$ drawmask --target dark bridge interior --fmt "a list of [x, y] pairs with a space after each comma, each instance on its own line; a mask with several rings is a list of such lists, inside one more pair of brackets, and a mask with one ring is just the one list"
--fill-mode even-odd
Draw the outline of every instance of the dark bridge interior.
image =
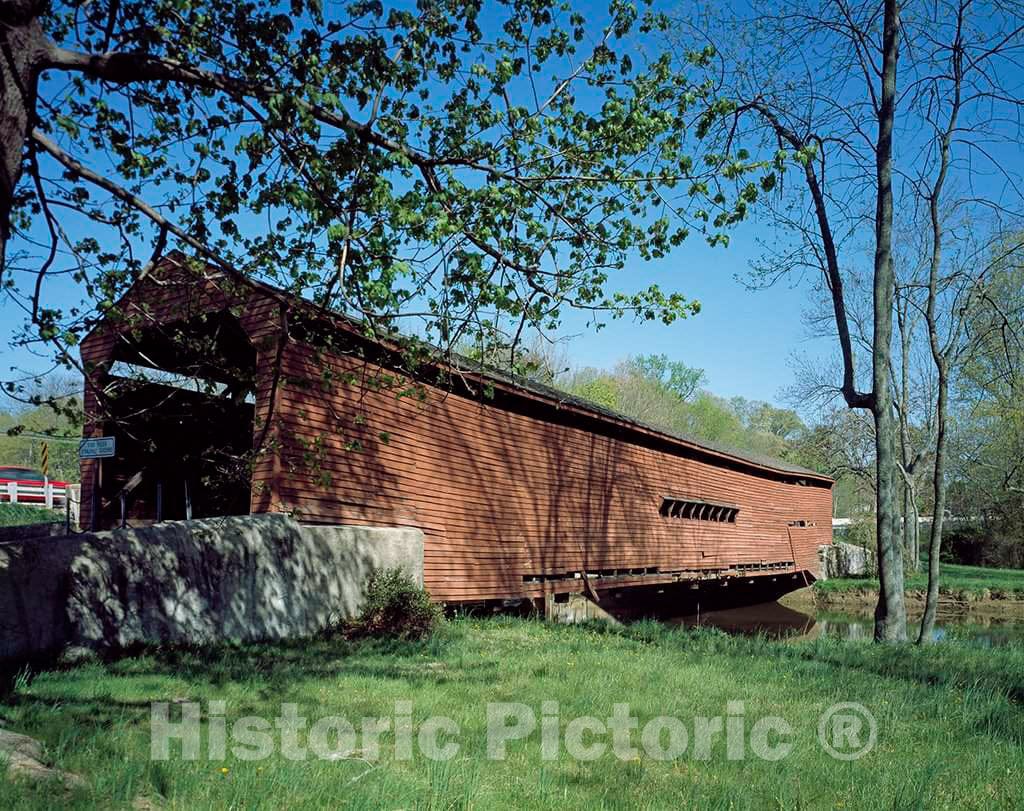
[[123, 335], [116, 346], [105, 392], [106, 420], [105, 431], [117, 436], [117, 457], [106, 462], [100, 490], [100, 527], [118, 526], [123, 516], [129, 523], [246, 514], [250, 512], [256, 352], [235, 318], [228, 313], [222, 312], [188, 320], [148, 327]]

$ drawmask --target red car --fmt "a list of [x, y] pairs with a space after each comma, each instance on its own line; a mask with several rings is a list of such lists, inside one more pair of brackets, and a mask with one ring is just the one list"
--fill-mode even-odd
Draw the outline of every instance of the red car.
[[[0, 467], [0, 502], [9, 502], [43, 504], [47, 501], [44, 486], [46, 480], [41, 472], [22, 466], [5, 465]], [[66, 497], [67, 482], [51, 480], [47, 483], [52, 486], [53, 498], [53, 504], [63, 503]]]

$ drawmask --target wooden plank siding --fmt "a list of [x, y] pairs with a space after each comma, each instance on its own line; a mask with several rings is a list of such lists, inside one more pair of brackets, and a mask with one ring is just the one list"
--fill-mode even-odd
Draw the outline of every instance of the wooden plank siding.
[[[572, 572], [643, 568], [662, 571], [699, 570], [795, 560], [797, 568], [817, 572], [817, 546], [831, 536], [831, 493], [829, 487], [791, 484], [797, 478], [752, 474], [558, 421], [557, 407], [534, 405], [521, 414], [503, 407], [503, 402], [428, 389], [428, 401], [342, 384], [328, 394], [295, 382], [318, 378], [321, 369], [301, 346], [290, 346], [285, 363], [290, 381], [283, 389], [279, 415], [285, 429], [284, 468], [280, 507], [317, 523], [381, 517], [384, 524], [393, 518], [421, 527], [426, 535], [426, 583], [439, 600], [465, 600], [541, 593], [542, 585], [524, 583], [524, 577]], [[669, 494], [740, 506], [735, 524], [666, 518], [659, 515], [660, 500]], [[321, 360], [340, 378], [346, 373], [372, 377], [383, 370], [353, 358], [326, 356]], [[313, 464], [289, 438], [322, 437], [322, 458]], [[814, 523], [814, 528], [788, 527], [795, 521]], [[330, 484], [315, 482], [326, 471]]]
[[[287, 511], [306, 522], [418, 526], [425, 534], [425, 583], [435, 600], [451, 602], [535, 596], [566, 587], [563, 578], [589, 571], [625, 581], [661, 582], [709, 573], [818, 573], [817, 545], [831, 541], [831, 479], [707, 448], [501, 380], [450, 374], [447, 385], [426, 374], [414, 381], [385, 365], [387, 353], [368, 358], [353, 327], [341, 319], [331, 322], [338, 333], [351, 332], [354, 350], [315, 350], [293, 337], [280, 345], [280, 301], [257, 286], [243, 301], [226, 299], [209, 284], [137, 286], [118, 306], [144, 309], [155, 322], [179, 318], [182, 311], [211, 311], [241, 304], [239, 321], [257, 350], [256, 435], [271, 438], [253, 471], [252, 512]], [[738, 506], [735, 523], [668, 518], [658, 514], [664, 496]], [[100, 370], [95, 383], [102, 386], [102, 371], [115, 355], [117, 329], [98, 329], [82, 343], [85, 365]], [[87, 509], [88, 463], [83, 464], [83, 506]], [[86, 387], [86, 415], [98, 413]]]

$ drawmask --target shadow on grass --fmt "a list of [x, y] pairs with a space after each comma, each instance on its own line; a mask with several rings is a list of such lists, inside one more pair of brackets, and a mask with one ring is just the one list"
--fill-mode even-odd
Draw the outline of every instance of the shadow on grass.
[[443, 631], [433, 637], [421, 641], [320, 639], [208, 646], [171, 646], [143, 647], [107, 660], [106, 667], [111, 674], [172, 676], [190, 681], [199, 681], [215, 686], [231, 682], [251, 681], [255, 676], [273, 683], [329, 677], [341, 672], [352, 673], [364, 669], [381, 678], [401, 678], [402, 661], [443, 656], [453, 641], [451, 632]]
[[[44, 742], [50, 760], [62, 768], [76, 769], [75, 757], [86, 751], [93, 763], [124, 759], [126, 746], [145, 749], [153, 702], [206, 702], [234, 684], [233, 713], [263, 715], [283, 702], [307, 703], [334, 685], [333, 699], [373, 716], [379, 714], [378, 703], [395, 690], [386, 690], [386, 684], [417, 690], [454, 682], [482, 689], [500, 679], [500, 661], [451, 655], [450, 650], [466, 638], [463, 629], [444, 626], [430, 638], [417, 642], [370, 640], [317, 639], [203, 647], [161, 646], [141, 647], [110, 657], [56, 667], [40, 674], [35, 685], [22, 679], [18, 690], [0, 699], [0, 726], [9, 726]], [[354, 689], [337, 690], [341, 677], [357, 680]], [[163, 793], [161, 774], [146, 777]], [[358, 680], [367, 684], [367, 690], [358, 689]], [[204, 716], [209, 706], [200, 707]]]
[[[213, 690], [234, 684], [242, 685], [252, 708], [287, 700], [309, 682], [346, 677], [381, 683], [400, 683], [416, 688], [454, 682], [487, 688], [501, 679], [501, 660], [463, 655], [474, 643], [471, 626], [501, 630], [503, 626], [545, 637], [536, 640], [543, 647], [556, 638], [584, 640], [588, 634], [613, 635], [631, 643], [661, 647], [698, 655], [745, 658], [767, 657], [778, 661], [780, 670], [799, 671], [826, 665], [834, 670], [836, 687], [857, 674], [924, 685], [966, 699], [982, 701], [971, 723], [983, 733], [1024, 745], [1024, 649], [984, 650], [948, 643], [923, 648], [911, 645], [887, 646], [827, 640], [790, 644], [769, 639], [730, 636], [718, 630], [672, 628], [650, 620], [615, 628], [597, 622], [570, 627], [497, 619], [488, 621], [450, 622], [428, 640], [417, 642], [378, 640], [313, 639], [204, 647], [161, 646], [140, 648], [85, 666], [76, 674], [75, 665], [59, 668], [67, 674], [35, 692], [30, 689], [0, 699], [0, 716], [7, 710], [41, 719], [58, 703], [62, 715], [93, 730], [148, 718], [151, 701], [200, 700]], [[136, 680], [124, 697], [96, 696], [95, 681], [110, 676]]]
[[[311, 680], [356, 676], [379, 681], [402, 681], [413, 686], [450, 681], [485, 684], [494, 680], [498, 662], [461, 663], [454, 669], [438, 662], [463, 634], [447, 625], [423, 641], [369, 640], [353, 641], [323, 638], [207, 646], [139, 646], [75, 663], [36, 662], [32, 668], [24, 667], [18, 677], [8, 679], [7, 692], [0, 694], [0, 716], [5, 708], [26, 711], [34, 702], [51, 707], [58, 700], [63, 712], [92, 725], [102, 725], [135, 712], [149, 714], [151, 701], [194, 700], [203, 697], [206, 691], [237, 683], [252, 689], [254, 701], [283, 698]], [[139, 700], [85, 697], [97, 680], [109, 676], [139, 680]], [[38, 697], [30, 690], [17, 690], [32, 681], [31, 673], [63, 674]], [[166, 692], [181, 683], [187, 684], [188, 696], [171, 695]]]

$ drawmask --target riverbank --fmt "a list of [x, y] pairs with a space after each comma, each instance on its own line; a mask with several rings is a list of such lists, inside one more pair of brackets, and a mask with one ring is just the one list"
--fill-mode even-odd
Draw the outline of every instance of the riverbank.
[[[940, 570], [940, 591], [939, 610], [943, 613], [1024, 619], [1024, 571], [967, 566], [942, 563]], [[836, 578], [816, 582], [811, 589], [788, 595], [782, 602], [799, 611], [808, 609], [857, 612], [872, 609], [877, 602], [879, 585], [878, 580], [871, 578]], [[916, 615], [923, 613], [926, 599], [927, 575], [924, 571], [908, 575], [906, 579], [906, 600], [909, 614]]]
[[[778, 807], [1018, 807], [1024, 800], [1018, 769], [1024, 752], [1024, 649], [981, 651], [952, 644], [921, 649], [823, 641], [791, 644], [674, 629], [648, 622], [620, 629], [587, 626], [565, 627], [521, 619], [453, 620], [434, 639], [422, 644], [351, 643], [327, 640], [190, 650], [158, 649], [110, 663], [94, 662], [25, 679], [0, 705], [3, 727], [41, 739], [54, 766], [81, 775], [89, 784], [68, 794], [67, 807], [282, 807], [425, 808]], [[240, 717], [268, 718], [269, 730], [288, 704], [311, 722], [333, 715], [350, 720], [402, 718], [407, 701], [415, 734], [410, 759], [399, 758], [393, 731], [380, 734], [378, 759], [361, 737], [354, 751], [329, 759], [290, 760], [277, 745], [265, 759], [251, 760], [229, 739], [223, 760], [207, 758], [215, 729], [233, 730]], [[837, 760], [822, 747], [820, 721], [839, 702], [857, 702], [877, 723], [877, 741], [859, 760]], [[181, 718], [176, 706], [199, 702], [201, 758], [182, 759], [178, 741], [170, 743], [170, 760], [151, 759], [150, 714], [152, 701], [172, 702], [171, 720]], [[581, 743], [606, 744], [593, 760], [571, 754], [574, 718], [610, 719], [618, 703], [637, 721], [629, 742], [638, 751], [620, 759], [605, 728], [589, 726]], [[538, 724], [528, 736], [508, 742], [504, 760], [488, 756], [488, 703], [515, 703]], [[666, 717], [678, 719], [687, 735], [687, 748], [673, 760], [658, 760], [657, 740], [641, 742], [641, 730]], [[696, 718], [725, 718], [743, 730], [732, 758], [720, 734], [704, 754], [696, 750]], [[53, 787], [0, 782], [0, 807], [51, 808]], [[780, 762], [757, 757], [751, 728], [766, 715], [782, 719], [790, 732], [773, 730], [768, 742], [792, 744]], [[449, 760], [432, 760], [422, 752], [424, 722], [433, 716], [450, 719], [441, 740], [458, 746]], [[554, 749], [542, 752], [541, 717], [556, 740]]]

